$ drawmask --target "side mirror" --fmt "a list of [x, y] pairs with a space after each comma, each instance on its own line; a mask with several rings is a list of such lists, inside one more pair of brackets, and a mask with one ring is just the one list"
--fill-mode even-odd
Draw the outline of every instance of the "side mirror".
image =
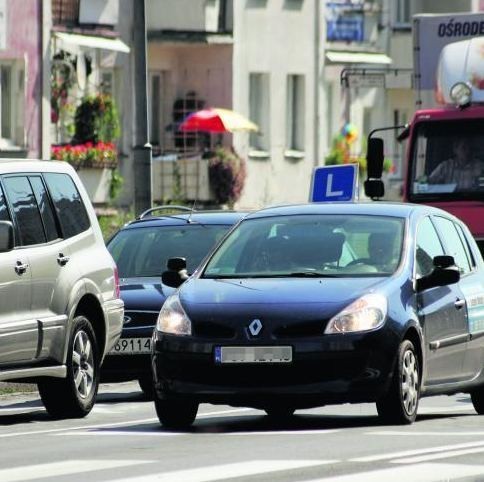
[[382, 198], [384, 195], [384, 186], [383, 182], [379, 179], [368, 179], [364, 181], [364, 191], [366, 196], [372, 199], [378, 198]]
[[167, 262], [167, 270], [163, 272], [161, 277], [162, 283], [168, 286], [175, 288], [179, 287], [189, 276], [186, 270], [186, 259], [179, 257], [175, 257], [173, 258], [169, 258]]
[[456, 283], [460, 280], [460, 273], [458, 269], [455, 265], [454, 258], [451, 256], [437, 256], [432, 260], [435, 267], [433, 271], [428, 275], [417, 280], [417, 291], [421, 291], [427, 289], [439, 286], [445, 286]]
[[368, 179], [381, 179], [383, 171], [384, 153], [384, 143], [383, 139], [379, 138], [368, 138], [367, 153], [366, 159], [367, 161], [367, 173]]
[[0, 221], [0, 252], [4, 252], [11, 251], [14, 247], [14, 232], [12, 223], [9, 221]]
[[441, 255], [439, 256], [435, 256], [433, 259], [433, 265], [436, 267], [444, 269], [450, 267], [455, 266], [455, 261], [453, 256], [447, 255]]

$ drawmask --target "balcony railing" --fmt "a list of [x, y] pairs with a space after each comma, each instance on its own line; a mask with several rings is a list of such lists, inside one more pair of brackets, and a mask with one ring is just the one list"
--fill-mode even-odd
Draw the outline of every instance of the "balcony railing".
[[52, 19], [54, 25], [75, 26], [79, 24], [79, 6], [80, 0], [52, 0]]

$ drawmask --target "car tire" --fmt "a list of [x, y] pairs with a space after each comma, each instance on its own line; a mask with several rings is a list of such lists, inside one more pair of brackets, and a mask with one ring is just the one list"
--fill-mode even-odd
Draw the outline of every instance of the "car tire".
[[198, 410], [198, 403], [179, 399], [175, 400], [171, 400], [160, 399], [155, 395], [155, 408], [160, 422], [165, 428], [172, 429], [186, 429], [190, 427], [195, 420]]
[[376, 405], [378, 413], [382, 421], [386, 423], [400, 425], [413, 423], [416, 418], [418, 409], [420, 386], [420, 371], [419, 362], [414, 345], [410, 340], [404, 340], [399, 347], [396, 365], [389, 389], [385, 395], [377, 401]]
[[66, 379], [50, 378], [38, 383], [38, 387], [41, 399], [48, 413], [55, 418], [80, 418], [86, 416], [91, 410], [95, 402], [98, 389], [100, 372], [99, 365], [99, 357], [96, 339], [91, 323], [85, 316], [76, 316], [73, 322], [72, 333], [69, 341], [67, 358], [66, 362], [67, 368], [67, 375]]
[[484, 415], [484, 386], [481, 386], [474, 390], [470, 393], [473, 406], [476, 412], [480, 415]]
[[154, 398], [154, 389], [153, 380], [151, 376], [143, 376], [138, 379], [138, 383], [143, 393], [145, 398], [149, 400], [153, 400]]
[[266, 407], [264, 410], [266, 413], [271, 419], [280, 420], [291, 417], [294, 413], [296, 408], [284, 406], [274, 406], [272, 407]]

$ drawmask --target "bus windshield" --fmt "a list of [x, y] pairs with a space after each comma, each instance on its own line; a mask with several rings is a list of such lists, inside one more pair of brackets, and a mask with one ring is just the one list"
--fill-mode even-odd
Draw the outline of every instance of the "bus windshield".
[[409, 168], [409, 200], [419, 202], [430, 200], [482, 199], [484, 191], [484, 119], [472, 120], [447, 121], [420, 123], [416, 127]]

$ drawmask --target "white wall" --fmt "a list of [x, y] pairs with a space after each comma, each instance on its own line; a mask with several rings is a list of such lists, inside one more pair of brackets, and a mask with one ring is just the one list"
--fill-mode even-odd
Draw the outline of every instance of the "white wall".
[[218, 25], [218, 0], [146, 0], [146, 11], [147, 29], [152, 30], [168, 30], [201, 31], [213, 32], [217, 31]]
[[[239, 206], [251, 208], [277, 203], [306, 202], [308, 198], [312, 169], [321, 160], [315, 159], [314, 142], [315, 107], [314, 102], [315, 57], [314, 12], [315, 1], [275, 0], [248, 0], [234, 2], [234, 70], [233, 97], [234, 109], [246, 115], [249, 113], [249, 73], [270, 73], [270, 147], [268, 159], [260, 160], [249, 157], [248, 133], [234, 134], [234, 144], [237, 152], [248, 161], [248, 177]], [[286, 83], [288, 74], [299, 74], [305, 76], [305, 157], [299, 160], [290, 159], [284, 156], [286, 145]]]

